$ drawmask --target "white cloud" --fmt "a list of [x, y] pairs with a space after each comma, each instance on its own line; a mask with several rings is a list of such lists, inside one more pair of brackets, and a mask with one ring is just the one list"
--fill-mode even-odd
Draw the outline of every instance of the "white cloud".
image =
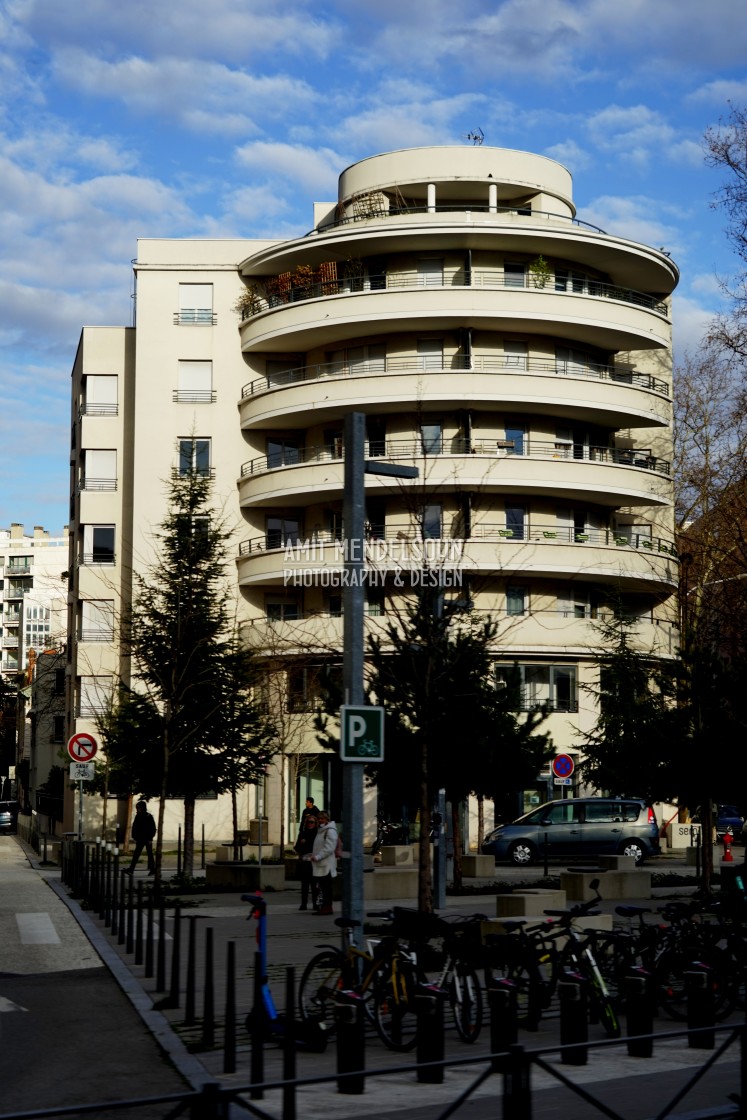
[[740, 103], [747, 101], [747, 80], [726, 80], [720, 79], [705, 84], [689, 94], [686, 100], [693, 103], [712, 104], [725, 107], [729, 101]]
[[562, 164], [575, 174], [591, 166], [593, 162], [592, 156], [573, 139], [552, 145], [544, 150], [544, 154]]
[[282, 189], [286, 192], [291, 189], [321, 193], [326, 197], [336, 198], [337, 179], [345, 161], [338, 153], [328, 148], [313, 149], [308, 147], [277, 142], [257, 141], [236, 149], [235, 156], [240, 165], [256, 173], [260, 173], [263, 179], [279, 177], [282, 181]]
[[584, 219], [612, 234], [659, 248], [659, 246], [676, 257], [684, 250], [680, 230], [668, 220], [671, 216], [671, 209], [667, 219], [658, 216], [663, 207], [660, 201], [641, 196], [619, 196], [607, 195], [598, 197], [585, 205], [583, 215]]
[[686, 353], [695, 353], [701, 344], [707, 330], [713, 318], [713, 311], [704, 307], [693, 299], [675, 292], [672, 301], [673, 339], [675, 362], [682, 362]]

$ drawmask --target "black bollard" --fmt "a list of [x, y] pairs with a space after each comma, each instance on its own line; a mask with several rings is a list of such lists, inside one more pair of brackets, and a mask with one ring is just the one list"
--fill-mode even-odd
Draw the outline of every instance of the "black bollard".
[[172, 939], [171, 976], [170, 992], [166, 1006], [177, 1009], [180, 1005], [180, 981], [181, 963], [180, 959], [181, 935], [181, 908], [178, 901], [174, 906], [174, 913]]
[[143, 884], [140, 880], [137, 885], [136, 919], [135, 938], [135, 954], [134, 963], [140, 966], [143, 962]]
[[336, 1024], [337, 1091], [346, 1095], [359, 1095], [365, 1092], [365, 1077], [363, 1071], [365, 1067], [365, 1030], [362, 1001], [357, 993], [350, 991], [335, 992], [334, 1016]]
[[120, 884], [119, 865], [119, 853], [116, 848], [113, 853], [112, 864], [111, 910], [110, 921], [110, 929], [113, 936], [118, 933], [118, 893]]
[[123, 869], [120, 873], [119, 898], [118, 937], [118, 944], [121, 945], [125, 944], [126, 934], [126, 881], [125, 872]]
[[283, 1051], [283, 1080], [288, 1083], [283, 1087], [283, 1109], [282, 1114], [283, 1120], [296, 1120], [296, 1032], [295, 1010], [296, 1002], [294, 971], [293, 967], [287, 967], [286, 972], [286, 986]]
[[192, 1026], [196, 1020], [196, 923], [197, 919], [195, 915], [189, 915], [186, 981], [185, 996], [185, 1009], [184, 1022], [185, 1026]]
[[631, 1040], [627, 1044], [628, 1055], [636, 1057], [649, 1058], [653, 1056], [654, 991], [651, 975], [642, 968], [637, 968], [625, 978], [627, 1034]]
[[417, 1041], [417, 1063], [427, 1068], [417, 1068], [417, 1079], [418, 1083], [441, 1084], [444, 1078], [443, 1066], [428, 1067], [428, 1063], [443, 1062], [445, 1050], [444, 1005], [447, 993], [442, 989], [430, 984], [418, 984], [415, 993], [415, 1001]]
[[691, 971], [685, 972], [687, 1006], [688, 1046], [692, 1048], [713, 1050], [715, 1043], [715, 997], [712, 972], [706, 965], [694, 962]]
[[166, 985], [166, 953], [165, 942], [166, 938], [165, 923], [165, 906], [162, 902], [159, 907], [159, 921], [157, 951], [156, 978], [156, 991], [165, 991]]
[[560, 1036], [561, 1046], [569, 1048], [561, 1051], [561, 1063], [571, 1065], [586, 1065], [588, 1057], [588, 1048], [584, 1045], [588, 1040], [587, 996], [585, 981], [576, 974], [569, 974], [567, 978], [558, 984], [558, 992], [560, 1003]]
[[213, 927], [207, 927], [205, 945], [205, 978], [203, 1012], [202, 1049], [208, 1049], [214, 1045], [215, 1035], [214, 995], [213, 946]]
[[510, 1049], [504, 1070], [503, 1083], [503, 1120], [530, 1120], [532, 1113], [531, 1086], [530, 1081], [530, 1065], [523, 1046], [515, 1043]]
[[127, 903], [126, 926], [126, 953], [132, 954], [134, 950], [134, 888], [133, 875], [128, 876]]
[[148, 899], [146, 932], [145, 953], [145, 967], [144, 974], [146, 978], [152, 978], [154, 974], [154, 911], [152, 894]]
[[487, 989], [487, 996], [490, 1013], [490, 1049], [493, 1056], [492, 1067], [495, 1072], [503, 1070], [506, 1062], [495, 1056], [504, 1054], [518, 1039], [517, 1007], [518, 987], [515, 981], [508, 979], [499, 979], [491, 977]]
[[104, 856], [105, 866], [104, 877], [103, 921], [106, 927], [110, 927], [111, 917], [111, 888], [112, 880], [111, 876], [112, 870], [112, 855], [108, 844]]
[[256, 1087], [264, 1080], [264, 1053], [263, 1049], [266, 1021], [263, 999], [263, 984], [262, 957], [258, 951], [254, 956], [253, 1001], [253, 1007], [247, 1019], [247, 1028], [250, 1032], [251, 1042], [250, 1082], [253, 1087], [250, 1092], [250, 1099], [255, 1100], [263, 1099], [264, 1094], [262, 1089]]
[[235, 961], [236, 945], [235, 941], [228, 941], [227, 946], [224, 1027], [224, 1050], [223, 1073], [234, 1073], [236, 1069], [236, 998], [235, 975]]

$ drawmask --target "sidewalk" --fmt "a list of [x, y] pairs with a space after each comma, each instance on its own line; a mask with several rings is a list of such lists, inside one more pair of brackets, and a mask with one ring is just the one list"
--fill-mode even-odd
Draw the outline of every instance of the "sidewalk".
[[[59, 881], [59, 870], [36, 867], [68, 908], [159, 1044], [190, 1085], [197, 1088], [214, 1079], [227, 1086], [247, 1086], [251, 1080], [249, 1039], [243, 1024], [252, 1004], [255, 923], [247, 923], [248, 905], [240, 901], [240, 893], [185, 897], [181, 927], [181, 970], [179, 1007], [160, 1007], [168, 993], [156, 990], [155, 982], [92, 912], [83, 910]], [[702, 1051], [686, 1049], [680, 1039], [657, 1042], [653, 1059], [628, 1058], [625, 1045], [591, 1052], [588, 1066], [562, 1066], [563, 1076], [588, 1087], [608, 1082], [604, 1093], [616, 1109], [627, 1100], [626, 1118], [657, 1113], [657, 1093], [663, 1104], [708, 1056]], [[367, 1079], [364, 1102], [337, 1092], [336, 1081], [299, 1090], [298, 1109], [333, 1120], [356, 1116], [367, 1098], [375, 1098], [377, 1114], [397, 1113], [398, 1120], [416, 1120], [421, 1110], [440, 1110], [456, 1097], [486, 1068], [481, 1062], [447, 1070], [443, 1085], [418, 1084], [414, 1071]], [[340, 934], [332, 919], [299, 910], [300, 887], [290, 883], [285, 890], [266, 894], [268, 921], [268, 975], [277, 1007], [283, 1010], [287, 969], [293, 967], [297, 985], [304, 966], [322, 944], [339, 945]], [[728, 1092], [738, 1091], [737, 1053], [732, 1047], [699, 1089], [682, 1107], [689, 1108], [722, 1102]], [[235, 1073], [223, 1074], [223, 1050], [227, 944], [235, 942], [237, 1048]], [[567, 1116], [563, 1109], [555, 1113], [561, 1094], [576, 1118], [585, 1116], [581, 1100], [571, 1102], [548, 1074], [535, 1072], [531, 1083], [537, 1091], [536, 1116], [544, 1115], [538, 1104], [546, 1096], [548, 1115]], [[204, 1048], [202, 1019], [205, 1000], [207, 930], [212, 930], [215, 1046]], [[297, 1052], [297, 1077], [335, 1076], [336, 1056], [334, 1042], [323, 1055]], [[398, 1068], [414, 1062], [415, 1054], [391, 1054], [372, 1033], [366, 1047], [367, 1070]], [[470, 1099], [469, 1116], [496, 1115], [496, 1096], [500, 1096], [502, 1077], [489, 1077]], [[453, 1030], [447, 1031], [446, 1056], [455, 1060], [479, 1058], [489, 1054], [489, 1030], [486, 1023], [478, 1043], [471, 1047], [459, 1042]], [[194, 936], [195, 1025], [185, 1025], [185, 987], [190, 929]], [[495, 895], [447, 898], [447, 911], [495, 913]], [[526, 1034], [519, 1040], [532, 1050], [556, 1043], [559, 1023], [550, 1019], [537, 1034]], [[282, 1079], [282, 1051], [269, 1045], [264, 1056], [264, 1080]], [[282, 1092], [272, 1091], [259, 1106], [270, 1116], [282, 1116]], [[373, 902], [372, 909], [385, 910], [392, 905], [416, 905], [415, 899]], [[167, 952], [166, 989], [171, 987], [171, 942]], [[659, 1019], [655, 1029], [666, 1032], [679, 1025]], [[173, 909], [165, 922], [169, 938], [173, 931]], [[604, 1037], [592, 1026], [589, 1039]], [[613, 912], [616, 903], [610, 900], [602, 908]], [[640, 904], [655, 906], [657, 901], [642, 900]], [[549, 1058], [550, 1064], [560, 1067], [557, 1058]], [[135, 883], [145, 872], [136, 872]]]

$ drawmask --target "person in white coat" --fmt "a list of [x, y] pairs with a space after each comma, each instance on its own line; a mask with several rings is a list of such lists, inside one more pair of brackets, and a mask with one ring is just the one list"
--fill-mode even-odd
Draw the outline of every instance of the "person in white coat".
[[335, 824], [330, 819], [329, 813], [325, 810], [319, 810], [319, 826], [314, 841], [312, 854], [310, 858], [312, 863], [312, 876], [321, 894], [320, 905], [318, 913], [322, 915], [329, 915], [333, 913], [332, 900], [332, 882], [337, 873], [337, 862], [336, 853], [338, 834]]

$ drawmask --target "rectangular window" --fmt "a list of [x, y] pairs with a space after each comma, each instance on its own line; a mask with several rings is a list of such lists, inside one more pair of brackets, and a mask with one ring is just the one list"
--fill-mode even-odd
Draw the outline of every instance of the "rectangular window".
[[417, 343], [418, 365], [418, 369], [425, 371], [431, 370], [440, 371], [444, 368], [443, 343], [443, 339], [419, 339]]
[[439, 423], [420, 424], [421, 451], [425, 455], [439, 455], [443, 452], [442, 437], [442, 425]]
[[[520, 676], [522, 689], [521, 710], [532, 710], [537, 707], [546, 706], [551, 710], [573, 712], [578, 710], [577, 697], [577, 667], [573, 665], [552, 665], [522, 664], [517, 666]], [[513, 666], [497, 664], [495, 668], [495, 678], [497, 686], [508, 685]]]
[[84, 600], [81, 604], [80, 637], [81, 641], [111, 641], [114, 634], [114, 602], [107, 600], [98, 601]]
[[318, 666], [291, 666], [287, 672], [287, 711], [297, 713], [314, 711], [320, 704], [320, 694], [319, 671]]
[[442, 508], [440, 504], [429, 504], [424, 507], [422, 513], [422, 521], [423, 539], [441, 539], [442, 533]]
[[509, 585], [506, 592], [506, 614], [512, 616], [524, 616], [527, 612], [527, 605], [528, 593], [526, 587]]
[[444, 281], [443, 274], [443, 259], [423, 259], [418, 262], [418, 285], [421, 287], [438, 287], [442, 286]]
[[52, 739], [53, 743], [63, 743], [65, 735], [65, 717], [61, 715], [55, 715], [53, 718], [53, 728]]
[[267, 516], [266, 521], [266, 548], [271, 549], [280, 548], [298, 543], [301, 538], [300, 522], [296, 519]]
[[366, 436], [368, 444], [368, 453], [369, 457], [380, 457], [386, 455], [386, 418], [382, 416], [369, 416], [366, 420]]
[[55, 669], [54, 674], [54, 696], [65, 696], [65, 669]]
[[84, 452], [82, 488], [88, 491], [114, 491], [117, 487], [117, 450], [103, 449], [86, 449]]
[[523, 540], [525, 536], [525, 530], [526, 508], [518, 505], [507, 505], [505, 506], [506, 535], [515, 540]]
[[526, 267], [524, 263], [512, 262], [506, 261], [504, 264], [504, 286], [514, 288], [525, 288], [525, 277]]
[[267, 438], [267, 465], [268, 469], [289, 465], [293, 465], [301, 462], [301, 448], [298, 440], [289, 439]]
[[76, 713], [79, 717], [94, 716], [105, 711], [111, 698], [112, 682], [111, 676], [83, 676], [78, 679], [78, 701]]
[[213, 284], [179, 283], [179, 309], [175, 319], [176, 323], [186, 325], [212, 325], [215, 321], [213, 310]]
[[504, 363], [506, 367], [525, 370], [527, 367], [527, 357], [528, 349], [526, 341], [508, 340], [504, 340]]
[[186, 475], [193, 472], [202, 476], [208, 476], [210, 473], [211, 443], [210, 439], [201, 438], [197, 439], [179, 439], [179, 464], [178, 471], [180, 475]]
[[176, 402], [197, 403], [212, 403], [215, 399], [212, 385], [213, 379], [213, 361], [197, 361], [179, 360], [178, 365], [178, 384], [174, 398]]
[[301, 616], [299, 603], [296, 599], [277, 597], [279, 598], [267, 598], [265, 606], [267, 621], [276, 622], [298, 620]]
[[85, 525], [83, 533], [83, 550], [82, 563], [87, 564], [101, 564], [112, 565], [115, 561], [115, 525]]
[[118, 381], [117, 376], [107, 375], [88, 375], [84, 378], [83, 385], [84, 400], [82, 410], [83, 414], [89, 416], [116, 416], [118, 409]]
[[513, 422], [507, 421], [505, 427], [505, 441], [507, 445], [508, 454], [519, 455], [524, 455], [525, 451], [525, 442], [526, 430], [525, 426]]

